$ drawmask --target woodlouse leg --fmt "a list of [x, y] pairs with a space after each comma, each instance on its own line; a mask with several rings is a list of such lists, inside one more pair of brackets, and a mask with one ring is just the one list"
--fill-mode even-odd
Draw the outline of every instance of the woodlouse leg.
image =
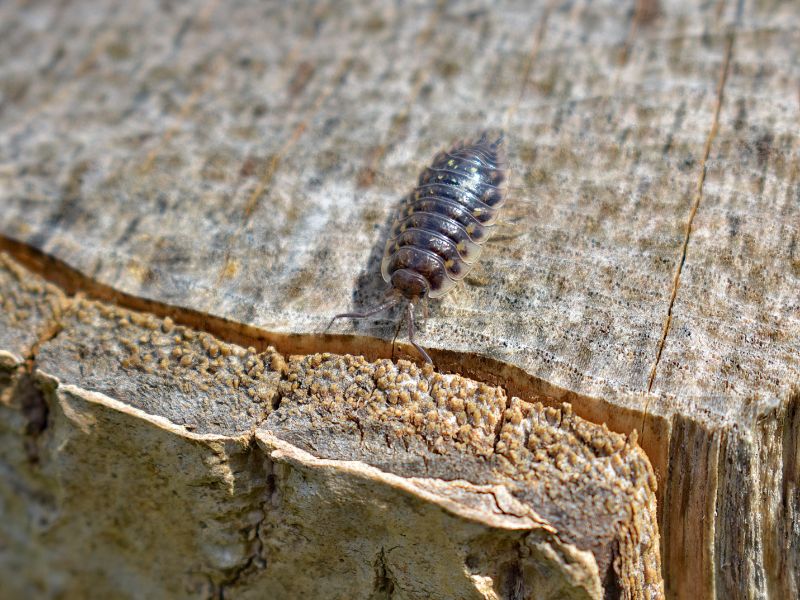
[[392, 360], [395, 360], [395, 347], [397, 338], [400, 330], [403, 324], [402, 319], [399, 319], [396, 327], [392, 341], [392, 354], [391, 356]]
[[529, 229], [524, 228], [524, 224], [519, 224], [512, 221], [502, 223], [504, 232], [503, 234], [495, 235], [491, 236], [486, 242], [487, 245], [492, 245], [501, 242], [510, 241], [530, 233]]
[[507, 212], [502, 214], [495, 223], [497, 232], [489, 236], [486, 242], [489, 245], [512, 240], [531, 233], [531, 226], [528, 215], [524, 214], [520, 214], [509, 216]]
[[414, 326], [413, 305], [410, 301], [407, 306], [408, 320], [408, 333], [410, 342], [424, 358], [428, 363], [433, 364], [432, 360], [426, 351], [418, 344], [414, 340]]
[[363, 312], [342, 313], [334, 316], [325, 329], [326, 332], [338, 318], [352, 318], [359, 319], [368, 317], [383, 311], [394, 306], [399, 303], [400, 299], [398, 298], [394, 298], [376, 307], [370, 308]]

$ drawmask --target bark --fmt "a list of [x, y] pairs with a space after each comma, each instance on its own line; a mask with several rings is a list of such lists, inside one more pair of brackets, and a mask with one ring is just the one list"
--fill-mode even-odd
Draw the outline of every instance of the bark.
[[600, 598], [610, 590], [626, 598], [653, 598], [662, 594], [655, 503], [655, 479], [647, 458], [635, 441], [574, 416], [568, 403], [559, 410], [505, 395], [505, 390], [408, 363], [325, 354], [285, 357], [270, 347], [260, 353], [155, 316], [65, 294], [0, 254], [0, 280], [5, 309], [0, 341], [11, 350], [3, 354], [0, 454], [4, 471], [1, 567], [9, 576], [11, 594], [68, 597], [156, 597], [505, 598]]

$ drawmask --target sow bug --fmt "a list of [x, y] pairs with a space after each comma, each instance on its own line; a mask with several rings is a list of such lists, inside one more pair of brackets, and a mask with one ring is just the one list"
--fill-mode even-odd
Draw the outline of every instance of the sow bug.
[[401, 205], [392, 226], [385, 248], [381, 268], [383, 279], [391, 286], [387, 301], [364, 311], [336, 314], [330, 322], [328, 328], [339, 318], [365, 318], [390, 308], [405, 300], [409, 341], [428, 363], [432, 363], [430, 356], [414, 339], [414, 305], [443, 296], [467, 275], [477, 261], [484, 243], [490, 236], [506, 197], [506, 164], [502, 133], [492, 137], [485, 131], [478, 139], [460, 142], [436, 155], [431, 165], [421, 172], [417, 186]]

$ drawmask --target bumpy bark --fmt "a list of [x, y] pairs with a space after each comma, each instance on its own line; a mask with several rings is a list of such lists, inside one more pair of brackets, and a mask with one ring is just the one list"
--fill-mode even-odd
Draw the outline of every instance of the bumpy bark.
[[260, 353], [165, 319], [62, 293], [0, 254], [0, 283], [6, 310], [0, 342], [18, 352], [3, 354], [1, 461], [7, 477], [2, 488], [5, 511], [0, 533], [8, 541], [0, 553], [0, 567], [10, 575], [12, 593], [67, 597], [166, 596], [409, 598], [602, 598], [605, 589], [633, 598], [657, 598], [662, 592], [653, 470], [636, 442], [573, 415], [568, 403], [560, 410], [508, 396], [503, 389], [408, 363], [325, 354], [285, 357], [270, 347]]

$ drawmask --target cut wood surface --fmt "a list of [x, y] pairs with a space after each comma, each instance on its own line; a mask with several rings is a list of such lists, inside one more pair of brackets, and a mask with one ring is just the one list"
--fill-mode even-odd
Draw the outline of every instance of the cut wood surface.
[[[430, 157], [451, 141], [490, 126], [507, 130], [513, 187], [502, 228], [463, 287], [433, 305], [419, 338], [443, 372], [502, 388], [525, 405], [525, 421], [568, 400], [577, 417], [627, 435], [635, 429], [656, 475], [663, 576], [668, 597], [787, 598], [800, 596], [800, 282], [798, 152], [800, 10], [791, 2], [556, 1], [416, 4], [188, 2], [173, 6], [149, 2], [4, 3], [0, 8], [0, 141], [0, 245], [28, 268], [73, 293], [83, 291], [111, 311], [128, 307], [246, 348], [263, 370], [240, 405], [228, 406], [222, 389], [195, 390], [191, 374], [203, 371], [192, 357], [185, 373], [158, 369], [155, 347], [119, 367], [105, 350], [124, 348], [126, 325], [87, 321], [99, 338], [49, 375], [131, 407], [125, 418], [157, 416], [205, 435], [232, 435], [269, 424], [280, 386], [272, 356], [333, 352], [365, 355], [370, 360], [413, 356], [402, 337], [393, 345], [397, 313], [323, 331], [332, 314], [375, 303], [383, 294], [378, 265], [392, 210]], [[381, 459], [314, 452], [311, 425], [334, 427], [326, 441], [351, 448], [337, 410], [307, 408], [299, 396], [291, 441], [298, 462], [358, 460], [384, 470]], [[48, 386], [35, 374], [42, 350], [60, 345], [57, 329], [36, 335], [23, 328], [8, 338], [9, 387]], [[47, 326], [61, 319], [38, 301], [30, 311]], [[488, 462], [483, 475], [510, 490], [517, 488]], [[55, 388], [52, 407], [70, 406]], [[189, 355], [209, 351], [193, 339]], [[594, 549], [591, 560], [603, 567], [603, 551]], [[148, 353], [153, 372], [137, 370]], [[199, 401], [194, 412], [179, 403]]]

